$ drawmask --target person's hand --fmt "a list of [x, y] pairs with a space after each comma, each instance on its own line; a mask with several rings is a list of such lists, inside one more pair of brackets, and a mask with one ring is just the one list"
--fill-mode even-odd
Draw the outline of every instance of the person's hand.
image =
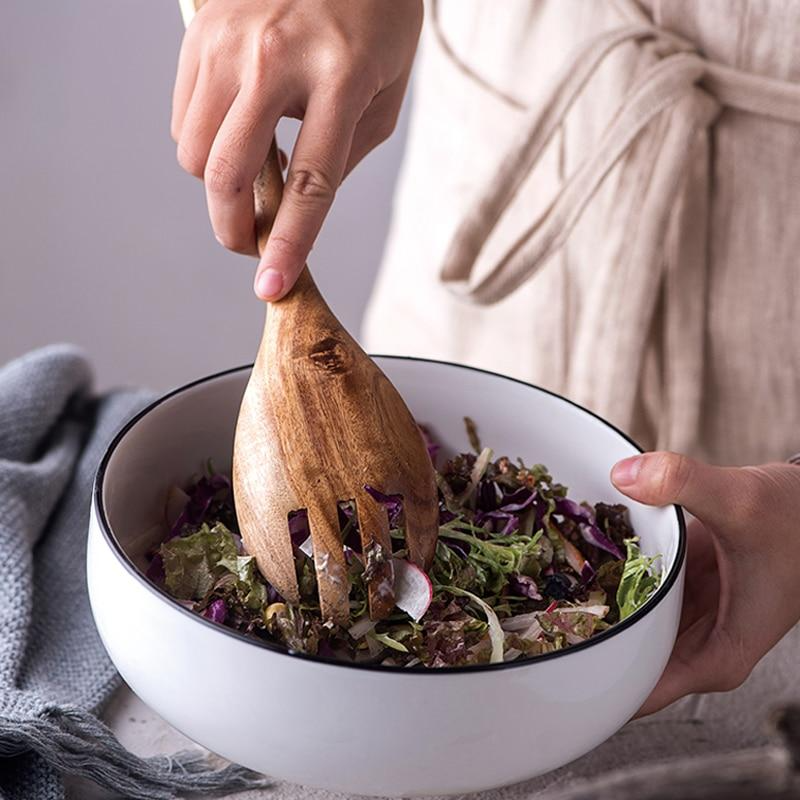
[[256, 254], [252, 184], [267, 156], [274, 129], [281, 115], [304, 119], [288, 170], [283, 199], [255, 278], [256, 293], [264, 299], [275, 300], [287, 292], [299, 275], [343, 177], [372, 149], [389, 136], [395, 125], [413, 60], [422, 20], [422, 0], [207, 0], [187, 30], [181, 50], [174, 93], [171, 132], [178, 145], [178, 160], [185, 170], [204, 180], [211, 224], [220, 243], [237, 252]]
[[770, 464], [757, 467], [723, 468], [707, 465], [673, 453], [657, 452], [622, 460], [612, 469], [612, 481], [627, 496], [650, 505], [682, 504], [696, 519], [689, 524], [685, 595], [678, 639], [664, 674], [638, 715], [653, 713], [685, 695], [698, 692], [726, 691], [740, 686], [757, 663], [800, 619], [800, 467], [789, 464]]

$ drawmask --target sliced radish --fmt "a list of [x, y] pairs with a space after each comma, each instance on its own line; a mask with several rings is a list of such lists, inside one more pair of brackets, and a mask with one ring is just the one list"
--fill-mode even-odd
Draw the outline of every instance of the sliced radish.
[[427, 574], [418, 566], [404, 559], [394, 559], [395, 582], [394, 586], [396, 606], [407, 613], [415, 622], [419, 621], [428, 609], [433, 598], [433, 586]]

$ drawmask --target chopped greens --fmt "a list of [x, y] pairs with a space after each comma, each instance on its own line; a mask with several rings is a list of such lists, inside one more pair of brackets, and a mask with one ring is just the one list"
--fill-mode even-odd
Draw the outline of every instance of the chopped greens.
[[[229, 479], [211, 468], [183, 490], [172, 487], [167, 495], [163, 541], [151, 550], [148, 577], [187, 607], [210, 620], [295, 651], [348, 661], [389, 665], [439, 667], [511, 661], [559, 650], [587, 639], [631, 615], [651, 597], [662, 579], [655, 567], [660, 558], [643, 555], [623, 505], [578, 503], [567, 497], [567, 487], [555, 482], [545, 467], [494, 457], [492, 450], [482, 446], [475, 423], [465, 418], [472, 453], [457, 454], [437, 469], [440, 527], [433, 565], [427, 574], [406, 560], [402, 499], [365, 487], [388, 510], [393, 550], [362, 552], [353, 504], [340, 504], [339, 518], [350, 583], [351, 620], [347, 630], [321, 619], [307, 518], [302, 512], [291, 515], [289, 527], [294, 547], [301, 603], [290, 606], [261, 575], [253, 557], [245, 553], [239, 534]], [[392, 561], [398, 606], [388, 618], [374, 623], [368, 616], [368, 584], [387, 560]], [[428, 429], [421, 429], [434, 466], [440, 449]]]
[[660, 582], [660, 578], [653, 570], [658, 557], [651, 558], [642, 554], [638, 545], [638, 536], [626, 540], [627, 554], [616, 594], [620, 620], [624, 619], [632, 614], [642, 606], [657, 588]]
[[505, 635], [496, 613], [490, 605], [478, 596], [472, 593], [454, 586], [448, 587], [441, 587], [441, 590], [450, 594], [457, 596], [466, 597], [478, 606], [486, 616], [487, 620], [489, 638], [491, 643], [491, 651], [489, 659], [490, 663], [498, 663], [503, 662]]

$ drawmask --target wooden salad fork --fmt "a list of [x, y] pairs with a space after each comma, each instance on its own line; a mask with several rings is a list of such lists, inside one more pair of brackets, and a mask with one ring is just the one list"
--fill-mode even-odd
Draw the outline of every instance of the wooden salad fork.
[[[321, 608], [324, 618], [345, 626], [349, 620], [349, 580], [338, 515], [339, 502], [355, 501], [363, 554], [370, 553], [369, 607], [371, 619], [385, 618], [394, 608], [392, 553], [387, 508], [364, 487], [373, 487], [385, 495], [402, 496], [406, 544], [411, 560], [426, 571], [432, 562], [438, 533], [438, 499], [433, 466], [419, 427], [394, 386], [343, 327], [321, 296], [306, 266], [293, 289], [279, 301], [268, 305], [262, 341], [240, 408], [234, 443], [233, 484], [238, 519], [245, 547], [256, 559], [259, 569], [289, 603], [300, 602], [294, 547], [288, 526], [289, 513], [307, 510]], [[282, 196], [283, 180], [274, 141], [268, 158], [254, 186], [256, 202], [256, 228], [259, 252], [263, 252]]]
[[[305, 267], [293, 289], [277, 303], [269, 304], [258, 354], [242, 402], [234, 439], [233, 484], [237, 515], [245, 547], [256, 559], [260, 571], [287, 601], [299, 604], [300, 598], [288, 518], [290, 513], [307, 510], [322, 616], [343, 626], [349, 623], [349, 580], [338, 518], [338, 502], [355, 501], [363, 553], [373, 554], [368, 587], [370, 618], [383, 619], [394, 607], [392, 556], [387, 509], [365, 489], [367, 485], [385, 494], [402, 496], [407, 550], [412, 561], [427, 571], [432, 562], [438, 534], [438, 497], [432, 463], [418, 427], [397, 390], [333, 315]], [[274, 140], [268, 157], [254, 185], [258, 250], [262, 254], [283, 193], [283, 180]], [[186, 27], [206, 0], [179, 0]]]

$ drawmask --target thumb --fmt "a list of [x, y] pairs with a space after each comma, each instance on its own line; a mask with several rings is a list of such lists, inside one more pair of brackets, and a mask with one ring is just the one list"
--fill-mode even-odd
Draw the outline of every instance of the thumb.
[[713, 466], [672, 452], [652, 452], [624, 459], [616, 464], [611, 471], [611, 480], [620, 491], [633, 499], [648, 505], [661, 506], [672, 504], [682, 505], [693, 515], [712, 525], [730, 516], [731, 507], [738, 504], [738, 493], [736, 477], [739, 470]]

